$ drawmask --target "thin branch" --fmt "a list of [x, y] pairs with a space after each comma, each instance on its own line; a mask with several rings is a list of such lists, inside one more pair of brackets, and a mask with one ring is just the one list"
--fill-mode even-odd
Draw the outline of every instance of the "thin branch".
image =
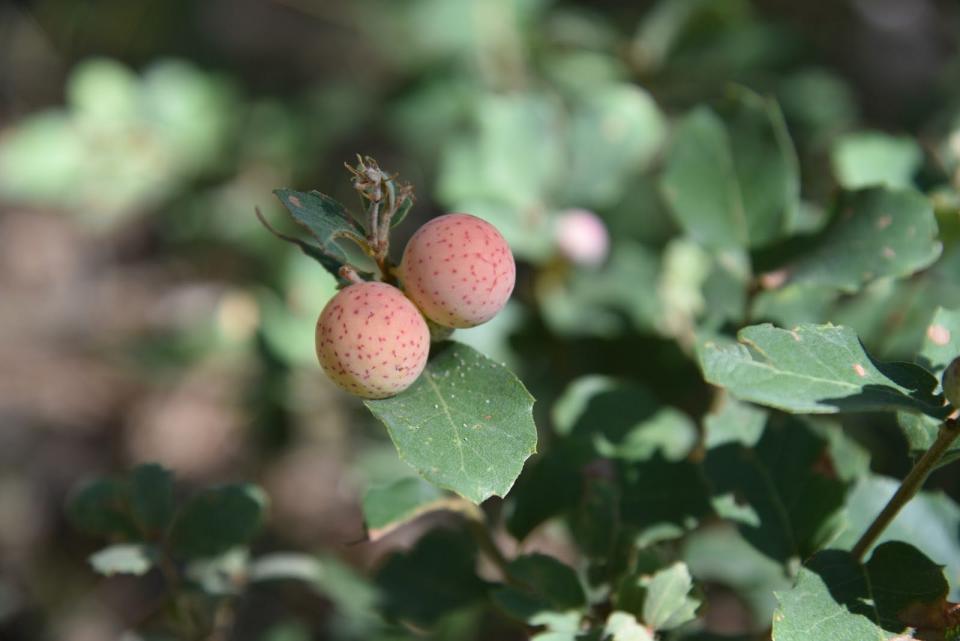
[[852, 553], [858, 560], [862, 561], [867, 552], [904, 506], [915, 496], [931, 473], [960, 434], [960, 428], [956, 419], [948, 419], [940, 427], [937, 438], [931, 446], [915, 464], [886, 505], [857, 542], [852, 549]]

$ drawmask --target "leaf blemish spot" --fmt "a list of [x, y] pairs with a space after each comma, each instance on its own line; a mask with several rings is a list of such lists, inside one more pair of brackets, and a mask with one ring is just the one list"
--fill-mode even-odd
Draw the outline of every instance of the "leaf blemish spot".
[[856, 372], [858, 376], [862, 377], [866, 376], [866, 371], [864, 367], [860, 364], [858, 363], [853, 365], [853, 368], [855, 372]]
[[951, 332], [945, 327], [939, 324], [929, 325], [927, 332], [927, 336], [932, 343], [941, 346], [947, 345], [951, 339]]
[[892, 259], [896, 257], [896, 253], [890, 246], [885, 246], [882, 251], [884, 257], [888, 259]]
[[294, 206], [299, 208], [302, 207], [302, 203], [298, 197], [296, 196], [290, 196], [289, 198], [289, 202]]
[[882, 230], [886, 228], [892, 224], [892, 216], [885, 214], [878, 218], [876, 223], [876, 227], [878, 230]]

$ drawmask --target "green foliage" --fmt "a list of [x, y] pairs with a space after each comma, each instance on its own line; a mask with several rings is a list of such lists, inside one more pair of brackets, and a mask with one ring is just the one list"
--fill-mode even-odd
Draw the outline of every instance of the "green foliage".
[[928, 621], [936, 621], [936, 610], [942, 610], [948, 587], [941, 568], [913, 547], [902, 542], [889, 542], [878, 547], [864, 566], [847, 553], [839, 550], [829, 550], [818, 553], [800, 571], [795, 587], [778, 595], [781, 605], [774, 617], [773, 638], [779, 641], [804, 641], [815, 638], [828, 638], [840, 641], [869, 640], [885, 641], [912, 628], [928, 628]]
[[920, 366], [906, 363], [880, 363], [872, 360], [851, 329], [829, 325], [802, 325], [788, 331], [766, 324], [748, 327], [740, 331], [738, 344], [727, 340], [707, 340], [700, 346], [699, 355], [706, 381], [726, 388], [737, 397], [793, 412], [828, 413], [848, 411], [904, 410], [942, 416], [941, 404], [934, 394], [937, 379]]
[[116, 574], [127, 574], [139, 576], [146, 574], [154, 565], [157, 555], [157, 551], [148, 546], [133, 544], [116, 544], [103, 549], [92, 555], [89, 560], [91, 565], [98, 573], [108, 576]]
[[493, 495], [504, 496], [512, 486], [526, 460], [536, 449], [536, 430], [532, 417], [533, 399], [520, 382], [509, 370], [464, 345], [452, 342], [433, 347], [431, 358], [423, 375], [406, 391], [392, 398], [364, 402], [375, 416], [385, 424], [402, 458], [428, 480], [478, 503]]
[[493, 591], [492, 598], [495, 603], [511, 616], [528, 623], [535, 621], [541, 612], [564, 612], [572, 610], [581, 610], [586, 604], [586, 598], [578, 577], [572, 568], [549, 556], [541, 554], [519, 556], [511, 561], [506, 570], [510, 583]]
[[377, 573], [376, 584], [381, 591], [381, 607], [384, 615], [392, 619], [410, 622], [418, 626], [429, 626], [451, 611], [469, 606], [483, 598], [487, 586], [474, 574], [477, 551], [475, 544], [461, 532], [442, 529], [435, 529], [420, 539], [412, 550], [392, 556]]
[[235, 547], [249, 544], [260, 528], [267, 503], [266, 495], [258, 487], [250, 485], [232, 485], [206, 490], [194, 496], [183, 506], [171, 531], [170, 540], [173, 551], [185, 558], [213, 557], [222, 554]]
[[362, 505], [367, 534], [371, 540], [378, 540], [396, 529], [426, 513], [443, 510], [463, 513], [472, 518], [477, 518], [478, 514], [474, 505], [457, 497], [450, 496], [441, 491], [438, 487], [418, 478], [403, 478], [392, 483], [369, 488], [364, 495]]
[[831, 158], [838, 181], [844, 188], [853, 190], [874, 185], [886, 185], [892, 187], [909, 187], [922, 162], [922, 152], [916, 141], [908, 137], [894, 137], [874, 132], [863, 132], [847, 135], [837, 140], [832, 149]]
[[[918, 67], [905, 55], [893, 66], [883, 52], [923, 40], [940, 7], [921, 10], [891, 48], [883, 9], [857, 2], [857, 9], [756, 6], [748, 0], [663, 0], [653, 3], [561, 3], [542, 0], [360, 0], [348, 3], [283, 3], [306, 19], [266, 25], [251, 60], [268, 60], [280, 71], [242, 93], [240, 83], [261, 69], [234, 70], [235, 81], [181, 61], [87, 59], [70, 70], [62, 105], [21, 117], [21, 100], [0, 125], [0, 199], [14, 207], [2, 220], [4, 297], [17, 310], [39, 284], [52, 303], [23, 318], [31, 325], [62, 310], [70, 356], [54, 363], [74, 378], [73, 359], [108, 352], [110, 363], [137, 362], [115, 378], [138, 388], [93, 417], [97, 429], [122, 421], [123, 447], [104, 447], [99, 470], [128, 455], [173, 456], [147, 428], [197, 420], [186, 449], [202, 451], [207, 434], [226, 455], [177, 479], [159, 464], [77, 486], [65, 509], [72, 527], [98, 541], [87, 549], [91, 581], [120, 574], [157, 602], [135, 638], [370, 641], [532, 639], [543, 641], [859, 641], [956, 637], [960, 515], [953, 476], [960, 444], [949, 445], [929, 489], [905, 498], [899, 477], [949, 430], [939, 376], [960, 351], [960, 105], [955, 82], [927, 80], [957, 66], [944, 49]], [[427, 369], [412, 387], [392, 398], [358, 404], [318, 380], [313, 346], [315, 317], [337, 288], [362, 278], [404, 285], [390, 261], [419, 222], [444, 211], [466, 211], [494, 223], [511, 244], [520, 271], [512, 301], [498, 320], [433, 344]], [[578, 265], [561, 251], [556, 224], [569, 209], [590, 209], [609, 230], [609, 255], [596, 265]], [[374, 148], [417, 187], [417, 197], [391, 173], [338, 173], [347, 153]], [[33, 502], [18, 474], [0, 474], [0, 516], [31, 531], [18, 511]], [[201, 59], [231, 62], [219, 43], [251, 51], [214, 7]], [[52, 401], [39, 402], [38, 434], [74, 411], [66, 385], [46, 374]], [[0, 625], [18, 624], [19, 581], [0, 582]], [[828, 71], [818, 49], [840, 33], [851, 41]], [[890, 501], [901, 509], [873, 540], [863, 538]], [[276, 494], [274, 515], [265, 491], [253, 484], [203, 485], [221, 479], [259, 479]], [[114, 319], [102, 301], [137, 293], [149, 287]], [[297, 48], [309, 73], [284, 59], [267, 41]], [[60, 551], [30, 580], [53, 592], [50, 575]], [[303, 253], [263, 233], [252, 213], [258, 204], [271, 231]], [[37, 17], [45, 29], [59, 20], [56, 0]], [[80, 410], [98, 402], [96, 367]], [[70, 615], [50, 620], [56, 631], [77, 624]], [[218, 442], [218, 426], [244, 427]], [[194, 51], [190, 38], [169, 49]]]
[[746, 90], [737, 90], [731, 97], [730, 114], [725, 120], [707, 107], [697, 108], [679, 124], [668, 157], [662, 185], [666, 197], [679, 223], [689, 235], [708, 246], [721, 248], [762, 246], [783, 237], [793, 224], [799, 197], [799, 179], [796, 158], [780, 112], [775, 102], [764, 99]]

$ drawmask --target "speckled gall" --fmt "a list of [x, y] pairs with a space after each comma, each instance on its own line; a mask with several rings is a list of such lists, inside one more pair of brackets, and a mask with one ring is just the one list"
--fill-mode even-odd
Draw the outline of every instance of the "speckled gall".
[[316, 326], [316, 350], [320, 364], [331, 380], [344, 390], [364, 398], [375, 399], [390, 397], [406, 389], [419, 377], [425, 366], [430, 348], [430, 336], [426, 321], [414, 305], [395, 287], [381, 282], [367, 282], [348, 286], [335, 295], [327, 304], [321, 313]]
[[400, 266], [400, 274], [405, 292], [428, 318], [439, 325], [454, 328], [469, 328], [483, 323], [494, 317], [503, 307], [513, 291], [516, 274], [515, 262], [508, 244], [495, 227], [483, 220], [468, 214], [457, 213], [441, 216], [426, 223], [415, 233], [406, 246]]

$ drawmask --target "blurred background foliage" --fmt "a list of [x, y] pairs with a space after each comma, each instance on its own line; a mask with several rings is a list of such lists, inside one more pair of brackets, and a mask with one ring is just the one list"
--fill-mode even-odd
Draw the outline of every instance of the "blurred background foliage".
[[[381, 427], [323, 378], [313, 356], [313, 323], [335, 286], [331, 276], [259, 227], [253, 208], [280, 222], [274, 187], [316, 188], [352, 204], [344, 162], [363, 152], [417, 186], [418, 201], [401, 235], [442, 211], [469, 211], [499, 226], [522, 264], [514, 300], [494, 322], [457, 336], [514, 368], [536, 396], [542, 451], [576, 427], [553, 403], [571, 382], [600, 374], [670, 407], [662, 416], [665, 442], [636, 446], [685, 453], [711, 397], [692, 359], [695, 331], [769, 320], [782, 324], [826, 320], [853, 326], [874, 355], [907, 360], [919, 349], [935, 306], [960, 307], [960, 105], [959, 10], [947, 0], [755, 0], [564, 1], [556, 0], [34, 0], [0, 5], [0, 557], [0, 638], [90, 641], [115, 638], [142, 613], [158, 585], [94, 578], [84, 559], [96, 547], [64, 520], [64, 499], [79, 480], [156, 460], [175, 470], [185, 490], [220, 481], [257, 481], [271, 497], [271, 514], [258, 549], [303, 549], [321, 557], [326, 578], [318, 590], [253, 591], [242, 608], [239, 638], [266, 640], [406, 638], [399, 631], [379, 636], [367, 576], [391, 549], [410, 546], [424, 526], [412, 526], [374, 543], [365, 543], [359, 499], [366, 487], [410, 475]], [[770, 243], [783, 231], [811, 235], [828, 223], [836, 190], [878, 184], [920, 188], [934, 199], [945, 244], [941, 260], [909, 278], [872, 277], [853, 292], [811, 282], [753, 291], [744, 284], [777, 264], [789, 247]], [[791, 199], [778, 230], [751, 230], [750, 251], [689, 232], [680, 210], [704, 206], [695, 190], [670, 190], [692, 171], [712, 172], [685, 162], [681, 140], [703, 130], [750, 159]], [[758, 560], [749, 578], [723, 566], [723, 551], [745, 545], [732, 529], [687, 538], [685, 556], [695, 577], [716, 583], [707, 630], [736, 633], [764, 628], [772, 608], [769, 589], [784, 580]], [[564, 253], [556, 222], [574, 208], [594, 211], [609, 229], [610, 255], [598, 264], [579, 264]], [[894, 421], [846, 417], [844, 426], [872, 455], [873, 470], [897, 475], [909, 464]], [[468, 609], [441, 624], [439, 638], [513, 638], [517, 633]], [[547, 524], [522, 543], [569, 560], [574, 551], [563, 528]], [[960, 493], [957, 474], [945, 471], [935, 482]], [[518, 501], [536, 479], [520, 478]]]

